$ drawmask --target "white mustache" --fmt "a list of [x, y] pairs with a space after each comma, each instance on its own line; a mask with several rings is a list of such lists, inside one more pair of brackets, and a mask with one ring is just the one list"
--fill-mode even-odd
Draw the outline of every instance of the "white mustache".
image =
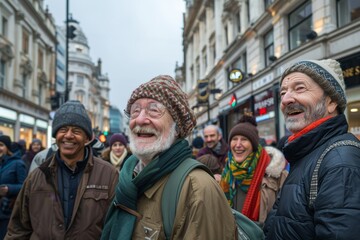
[[133, 134], [137, 134], [141, 133], [146, 134], [153, 134], [157, 136], [158, 134], [158, 133], [155, 129], [147, 127], [135, 126], [132, 131]]

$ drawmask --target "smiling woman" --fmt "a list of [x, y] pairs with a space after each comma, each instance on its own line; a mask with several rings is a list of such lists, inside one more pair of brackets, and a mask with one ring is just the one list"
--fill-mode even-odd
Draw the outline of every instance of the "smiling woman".
[[249, 218], [263, 225], [267, 215], [275, 201], [277, 193], [282, 185], [288, 173], [285, 169], [286, 161], [281, 152], [272, 147], [267, 147], [272, 153], [276, 152], [277, 154], [268, 154], [266, 149], [259, 144], [259, 140], [258, 131], [255, 125], [256, 121], [253, 116], [244, 116], [239, 124], [235, 125], [231, 130], [229, 134], [229, 139], [230, 149], [224, 170], [221, 177], [220, 185], [226, 196], [231, 207], [241, 212]]

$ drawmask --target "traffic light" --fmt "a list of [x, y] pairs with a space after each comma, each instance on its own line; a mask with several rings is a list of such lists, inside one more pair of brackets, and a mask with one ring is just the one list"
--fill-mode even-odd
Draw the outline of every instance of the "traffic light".
[[237, 103], [237, 99], [235, 94], [233, 94], [230, 101], [229, 100], [229, 104], [231, 107], [235, 107]]
[[71, 25], [69, 26], [68, 27], [68, 32], [67, 37], [70, 39], [74, 39], [77, 35], [75, 33], [76, 29], [77, 30], [75, 26]]
[[103, 135], [108, 136], [108, 131], [103, 131]]

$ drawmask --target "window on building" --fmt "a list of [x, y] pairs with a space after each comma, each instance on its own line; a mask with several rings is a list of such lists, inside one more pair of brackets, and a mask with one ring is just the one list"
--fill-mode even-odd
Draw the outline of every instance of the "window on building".
[[216, 49], [215, 38], [214, 33], [210, 38], [209, 43], [210, 41], [209, 49], [210, 47], [209, 52], [209, 62], [208, 64], [212, 66], [216, 65], [215, 64], [216, 54]]
[[202, 62], [204, 68], [204, 72], [206, 72], [208, 65], [207, 53], [207, 49], [205, 46], [202, 51], [202, 60], [203, 64]]
[[196, 70], [195, 68], [196, 74], [195, 72], [196, 76], [195, 77], [196, 81], [199, 80], [200, 80], [200, 61], [198, 56], [196, 59]]
[[39, 84], [39, 89], [38, 104], [41, 105], [42, 105], [43, 89], [43, 84]]
[[1, 34], [6, 37], [8, 33], [8, 22], [7, 18], [3, 17], [2, 16], [1, 29]]
[[337, 0], [337, 15], [338, 27], [341, 27], [355, 20], [360, 18], [360, 1], [358, 0]]
[[23, 83], [22, 96], [24, 98], [26, 98], [26, 92], [28, 85], [27, 76], [28, 75], [24, 74], [22, 76], [22, 85]]
[[235, 15], [235, 31], [237, 34], [241, 32], [241, 22], [240, 11], [238, 11]]
[[83, 86], [84, 84], [84, 77], [80, 75], [77, 75], [77, 81], [76, 82], [77, 86]]
[[270, 56], [274, 56], [274, 44], [273, 29], [272, 29], [264, 35], [264, 49], [265, 63], [265, 67], [269, 66], [270, 65], [272, 61], [270, 60]]
[[6, 74], [6, 62], [4, 60], [0, 60], [0, 88], [4, 88], [5, 84]]
[[195, 86], [194, 85], [194, 67], [193, 64], [190, 68], [190, 79], [191, 87]]
[[273, 0], [266, 0], [264, 1], [265, 7], [266, 8], [267, 8], [275, 1]]
[[22, 35], [22, 50], [24, 54], [28, 54], [29, 52], [29, 36], [28, 32], [24, 29], [23, 28]]
[[228, 28], [226, 25], [224, 29], [225, 43], [227, 47], [229, 43]]
[[43, 68], [44, 70], [44, 55], [43, 51], [39, 46], [38, 53], [38, 68], [42, 70]]
[[77, 91], [76, 94], [76, 99], [82, 103], [83, 103], [84, 99], [84, 92], [82, 91]]
[[289, 15], [289, 44], [290, 50], [292, 50], [298, 47], [302, 44], [307, 41], [306, 35], [311, 32], [312, 28], [312, 12], [311, 1], [308, 1], [302, 5], [291, 13]]

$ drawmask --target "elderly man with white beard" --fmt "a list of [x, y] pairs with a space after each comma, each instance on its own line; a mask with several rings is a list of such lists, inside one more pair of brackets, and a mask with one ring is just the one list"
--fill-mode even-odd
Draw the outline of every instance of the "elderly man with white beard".
[[[187, 175], [181, 190], [176, 210], [171, 236], [166, 236], [164, 229], [161, 206], [164, 187], [172, 172], [185, 160], [192, 157], [192, 152], [188, 142], [185, 138], [192, 130], [196, 124], [195, 116], [189, 106], [186, 95], [172, 78], [166, 75], [160, 75], [141, 85], [133, 91], [127, 105], [126, 112], [130, 120], [129, 124], [130, 132], [130, 148], [133, 154], [128, 160], [121, 171], [113, 206], [109, 210], [102, 236], [102, 239], [116, 239], [120, 240], [135, 239], [236, 239], [236, 228], [235, 221], [224, 194], [215, 180], [211, 175], [202, 169], [196, 168]], [[143, 164], [144, 168], [137, 174], [133, 174], [137, 164]]]

